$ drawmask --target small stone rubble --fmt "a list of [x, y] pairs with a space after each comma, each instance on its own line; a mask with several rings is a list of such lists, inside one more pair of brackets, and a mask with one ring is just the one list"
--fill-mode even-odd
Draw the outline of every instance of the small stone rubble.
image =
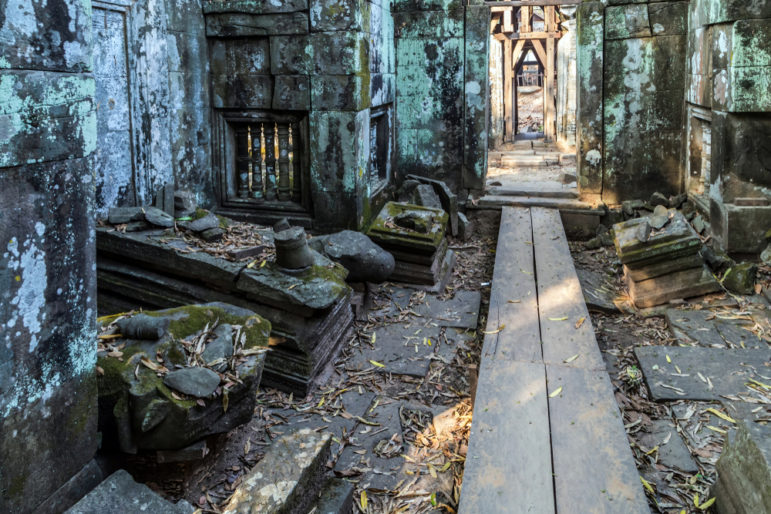
[[[99, 336], [98, 379], [100, 422], [107, 446], [114, 440], [123, 452], [135, 453], [139, 450], [174, 450], [186, 447], [209, 435], [226, 432], [250, 419], [255, 405], [255, 393], [260, 383], [271, 327], [268, 321], [248, 310], [221, 303], [211, 303], [153, 312], [121, 314], [100, 319], [102, 326]], [[224, 345], [229, 348], [215, 349], [209, 345]]]

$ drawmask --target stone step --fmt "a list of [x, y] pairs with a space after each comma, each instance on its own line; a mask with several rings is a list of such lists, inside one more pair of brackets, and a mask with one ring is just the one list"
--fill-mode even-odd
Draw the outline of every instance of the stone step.
[[533, 183], [524, 183], [513, 185], [493, 186], [489, 187], [487, 191], [489, 195], [495, 195], [500, 196], [558, 198], [573, 199], [577, 200], [579, 196], [576, 188], [564, 187], [558, 184], [553, 184], [545, 185], [541, 183], [535, 182]]
[[603, 205], [597, 205], [571, 198], [564, 198], [542, 197], [527, 195], [492, 195], [488, 194], [480, 198], [476, 205], [469, 203], [466, 208], [487, 210], [498, 209], [505, 207], [539, 207], [557, 209], [563, 212], [583, 212], [600, 214], [604, 214], [605, 210]]
[[123, 470], [119, 470], [111, 475], [68, 510], [64, 514], [101, 514], [108, 512], [126, 514], [161, 513], [176, 514], [184, 514], [193, 513], [196, 509], [191, 505], [183, 500], [175, 504], [168, 501], [143, 484], [135, 482], [129, 473]]

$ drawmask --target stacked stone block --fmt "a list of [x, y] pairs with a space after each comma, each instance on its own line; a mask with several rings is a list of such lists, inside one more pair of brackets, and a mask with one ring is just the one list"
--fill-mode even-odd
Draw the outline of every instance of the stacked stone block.
[[[708, 180], [705, 186], [710, 220], [715, 237], [729, 252], [758, 253], [765, 247], [765, 232], [771, 224], [771, 199], [765, 191], [771, 184], [771, 170], [766, 143], [771, 137], [771, 6], [766, 2], [749, 2], [733, 0], [714, 1], [696, 0], [689, 5], [689, 28], [687, 46], [687, 100], [690, 112], [699, 110], [707, 121], [711, 133]], [[696, 128], [693, 116], [688, 114], [688, 156], [705, 151], [691, 134]]]

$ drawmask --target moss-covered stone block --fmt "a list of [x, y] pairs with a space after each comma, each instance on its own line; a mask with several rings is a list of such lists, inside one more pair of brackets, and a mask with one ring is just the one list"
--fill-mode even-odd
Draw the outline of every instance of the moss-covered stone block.
[[[171, 450], [185, 447], [206, 436], [227, 431], [250, 419], [256, 400], [255, 391], [259, 384], [271, 329], [270, 322], [248, 310], [221, 303], [211, 303], [143, 313], [151, 318], [163, 318], [166, 326], [160, 339], [107, 339], [97, 357], [100, 422], [107, 446], [118, 445], [124, 452], [135, 453], [138, 449]], [[233, 347], [232, 355], [226, 362], [226, 370], [219, 374], [222, 385], [208, 398], [190, 397], [172, 389], [163, 380], [170, 371], [180, 368], [208, 367], [211, 373], [215, 363], [204, 363], [201, 356], [218, 325], [230, 325], [226, 338]], [[122, 315], [100, 318], [103, 327], [120, 334], [116, 326], [111, 324]], [[226, 373], [239, 377], [239, 381], [226, 380]]]
[[358, 74], [369, 72], [369, 40], [365, 33], [353, 31], [341, 31], [339, 32], [325, 32], [315, 33], [310, 36], [314, 57], [314, 73], [319, 74], [337, 75]]
[[370, 74], [358, 75], [320, 75], [316, 74], [311, 79], [312, 86], [311, 91], [311, 102], [315, 110], [350, 111], [359, 111], [370, 106]]
[[313, 53], [313, 49], [308, 36], [303, 35], [301, 36], [275, 36], [270, 38], [270, 72], [274, 75], [308, 75], [312, 72]]

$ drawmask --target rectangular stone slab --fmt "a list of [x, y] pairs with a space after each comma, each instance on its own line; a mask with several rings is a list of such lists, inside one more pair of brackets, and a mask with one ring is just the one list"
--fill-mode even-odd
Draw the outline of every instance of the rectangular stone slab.
[[302, 429], [294, 433], [282, 437], [274, 441], [263, 458], [244, 478], [223, 510], [223, 514], [243, 514], [255, 512], [308, 512], [322, 486], [326, 462], [330, 455], [331, 433], [319, 433], [309, 429]]
[[627, 267], [629, 277], [636, 281], [642, 281], [667, 275], [675, 272], [702, 266], [705, 262], [697, 252], [693, 254], [670, 259], [639, 267]]
[[[759, 375], [769, 376], [771, 369], [768, 362], [771, 357], [771, 350], [722, 349], [718, 348], [644, 346], [634, 350], [647, 385], [653, 399], [659, 401], [682, 400], [710, 401], [722, 400], [721, 395], [732, 395], [748, 391], [745, 385], [751, 377], [763, 383], [769, 382]], [[713, 389], [699, 377], [698, 373], [711, 381]], [[676, 365], [680, 368], [681, 373], [677, 373]], [[667, 362], [668, 355], [671, 362]]]
[[468, 329], [476, 328], [481, 301], [481, 293], [477, 291], [460, 290], [456, 292], [455, 296], [451, 299], [447, 300], [441, 300], [432, 295], [427, 295], [423, 303], [416, 306], [415, 311], [419, 314], [432, 320], [440, 326], [449, 327], [470, 328]]
[[662, 231], [658, 231], [645, 242], [638, 240], [638, 230], [643, 223], [647, 222], [648, 218], [639, 218], [614, 225], [615, 236], [614, 241], [617, 253], [622, 263], [635, 267], [670, 259], [675, 255], [682, 256], [698, 252], [701, 247], [701, 240], [685, 218], [679, 211], [675, 211], [674, 216]]
[[701, 267], [680, 271], [652, 279], [638, 282], [627, 278], [630, 295], [635, 305], [639, 308], [646, 308], [664, 304], [671, 300], [682, 299], [714, 293], [722, 290], [720, 285], [707, 267], [702, 265]]
[[554, 395], [561, 386], [561, 391], [549, 400], [549, 409], [556, 504], [556, 512], [574, 513], [651, 514], [643, 489], [608, 375], [605, 370], [597, 371], [558, 365], [546, 365], [549, 396]]

